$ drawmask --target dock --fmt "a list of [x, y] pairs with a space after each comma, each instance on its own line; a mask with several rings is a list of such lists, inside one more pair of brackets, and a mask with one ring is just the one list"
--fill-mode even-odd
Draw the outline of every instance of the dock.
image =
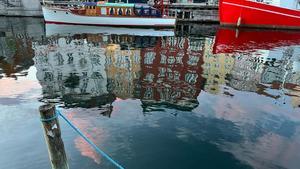
[[177, 18], [179, 22], [194, 22], [207, 23], [207, 22], [211, 23], [215, 23], [219, 22], [218, 5], [214, 4], [198, 3], [174, 3], [167, 6], [166, 7], [169, 16], [172, 16]]

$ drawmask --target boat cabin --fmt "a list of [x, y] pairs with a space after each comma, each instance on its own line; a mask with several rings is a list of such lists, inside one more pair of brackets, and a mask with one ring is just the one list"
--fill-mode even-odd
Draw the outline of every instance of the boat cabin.
[[162, 16], [159, 10], [146, 4], [142, 4], [124, 3], [109, 3], [101, 1], [99, 2], [85, 2], [83, 3], [81, 8], [71, 9], [71, 11], [75, 14], [83, 15], [88, 16], [102, 16], [131, 17], [160, 17]]

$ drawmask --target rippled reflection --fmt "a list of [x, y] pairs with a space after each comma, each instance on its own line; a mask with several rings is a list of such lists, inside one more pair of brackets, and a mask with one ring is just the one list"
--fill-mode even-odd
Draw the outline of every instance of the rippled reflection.
[[[218, 43], [214, 43], [214, 38], [154, 37], [145, 37], [122, 35], [87, 34], [64, 37], [55, 36], [47, 39], [48, 43], [35, 42], [33, 46], [35, 53], [35, 65], [37, 69], [37, 77], [43, 88], [44, 97], [50, 99], [61, 98], [67, 106], [94, 107], [112, 103], [117, 98], [136, 98], [141, 99], [145, 111], [155, 110], [156, 106], [163, 105], [183, 109], [191, 110], [198, 105], [197, 97], [201, 90], [214, 94], [219, 94], [223, 85], [242, 91], [252, 91], [276, 99], [291, 92], [297, 92], [297, 87], [300, 83], [299, 70], [299, 48], [295, 46], [289, 46], [277, 47], [275, 42], [271, 50], [261, 49], [257, 42], [257, 50], [254, 42], [250, 40], [243, 44], [245, 49], [240, 52], [228, 52], [230, 45], [223, 51], [213, 54], [213, 49], [219, 49], [226, 44], [219, 43], [227, 35], [220, 30], [217, 37]], [[233, 96], [229, 92], [223, 91], [224, 95]], [[293, 101], [294, 108], [299, 106], [297, 102]], [[294, 101], [298, 99], [290, 94]], [[250, 49], [246, 49], [248, 45]]]
[[[30, 100], [22, 94], [32, 92], [27, 88], [38, 89], [34, 84], [27, 82], [18, 85], [21, 76], [27, 77], [29, 66], [36, 67], [36, 77], [42, 88], [41, 102], [53, 102], [61, 104], [70, 119], [97, 144], [102, 146], [114, 157], [128, 168], [175, 168], [196, 168], [200, 165], [204, 168], [286, 168], [297, 169], [299, 165], [300, 135], [300, 32], [257, 30], [235, 30], [220, 28], [214, 36], [192, 36], [186, 37], [174, 35], [174, 32], [153, 30], [142, 36], [145, 30], [119, 29], [96, 29], [89, 27], [74, 28], [46, 25], [47, 36], [35, 37], [10, 37], [5, 35], [1, 42], [1, 58], [0, 62], [1, 72], [0, 87], [6, 90], [0, 90], [0, 103], [9, 97]], [[92, 151], [88, 145], [76, 136], [74, 139], [69, 138], [71, 134], [66, 132], [66, 144], [72, 143], [81, 155], [73, 157], [77, 162], [71, 162], [70, 166], [96, 168], [100, 165], [106, 165], [104, 160]], [[87, 156], [91, 161], [82, 158]]]

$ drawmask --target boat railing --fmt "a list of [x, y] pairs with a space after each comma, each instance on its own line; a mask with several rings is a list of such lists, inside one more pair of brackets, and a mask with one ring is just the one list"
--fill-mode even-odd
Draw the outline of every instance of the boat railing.
[[65, 9], [72, 7], [77, 7], [81, 6], [81, 3], [77, 1], [43, 1], [43, 6], [52, 7], [57, 7]]

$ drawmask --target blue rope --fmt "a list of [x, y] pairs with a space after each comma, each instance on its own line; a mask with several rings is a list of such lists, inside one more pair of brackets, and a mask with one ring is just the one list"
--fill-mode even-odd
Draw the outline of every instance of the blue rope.
[[117, 167], [120, 169], [124, 169], [124, 167], [123, 167], [115, 161], [108, 155], [94, 144], [91, 140], [84, 135], [71, 121], [67, 119], [67, 117], [62, 114], [57, 108], [56, 110], [56, 114], [60, 115], [78, 134], [86, 141], [99, 153], [112, 163]]
[[48, 122], [53, 120], [57, 118], [58, 116], [56, 112], [55, 115], [52, 117], [45, 119], [43, 118], [39, 119], [43, 122]]

